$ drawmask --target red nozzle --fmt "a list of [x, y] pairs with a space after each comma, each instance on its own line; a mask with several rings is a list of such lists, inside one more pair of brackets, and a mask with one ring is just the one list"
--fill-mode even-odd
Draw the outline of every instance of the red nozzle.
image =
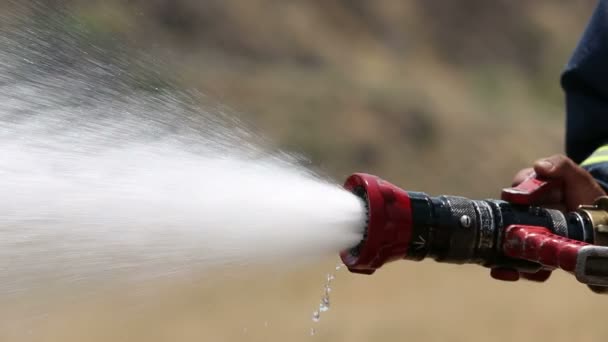
[[366, 230], [363, 238], [359, 245], [350, 249], [341, 252], [341, 258], [350, 271], [355, 273], [370, 274], [387, 262], [405, 258], [412, 235], [412, 213], [410, 199], [407, 192], [375, 176], [364, 174], [354, 174], [346, 180], [344, 188], [363, 198], [366, 202], [368, 220]]

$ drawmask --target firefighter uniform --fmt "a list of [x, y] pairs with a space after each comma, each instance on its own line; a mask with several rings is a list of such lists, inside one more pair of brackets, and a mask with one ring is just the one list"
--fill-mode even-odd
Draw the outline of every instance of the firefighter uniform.
[[562, 76], [561, 83], [566, 95], [566, 109], [567, 113], [566, 132], [566, 151], [568, 156], [589, 171], [604, 189], [608, 191], [608, 0], [600, 0], [588, 26]]

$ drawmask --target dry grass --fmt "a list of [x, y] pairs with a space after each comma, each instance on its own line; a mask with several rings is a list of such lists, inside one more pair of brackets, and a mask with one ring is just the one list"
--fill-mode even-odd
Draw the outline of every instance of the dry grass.
[[[10, 341], [352, 341], [404, 340], [409, 341], [573, 341], [603, 341], [608, 331], [601, 319], [604, 308], [603, 299], [588, 291], [570, 276], [558, 272], [548, 284], [541, 285], [525, 282], [511, 284], [490, 280], [487, 270], [472, 266], [439, 265], [433, 262], [393, 264], [371, 277], [339, 273], [332, 296], [333, 306], [317, 325], [311, 322], [311, 310], [317, 304], [321, 293], [324, 273], [334, 265], [331, 261], [312, 268], [286, 273], [260, 272], [228, 279], [217, 278], [212, 281], [200, 281], [193, 285], [173, 284], [169, 289], [157, 290], [160, 296], [139, 298], [132, 293], [97, 298], [93, 303], [53, 309], [50, 316], [27, 327], [32, 331], [28, 334], [23, 331], [13, 335], [1, 331], [0, 339]], [[308, 330], [314, 326], [318, 334], [311, 338]]]

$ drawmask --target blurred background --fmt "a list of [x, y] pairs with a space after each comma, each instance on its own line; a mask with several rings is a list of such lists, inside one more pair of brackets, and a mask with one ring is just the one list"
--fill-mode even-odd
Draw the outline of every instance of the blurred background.
[[[354, 170], [378, 174], [409, 190], [424, 191], [431, 194], [455, 194], [473, 198], [496, 197], [518, 169], [529, 166], [535, 159], [564, 151], [564, 107], [559, 75], [584, 29], [596, 2], [580, 0], [496, 1], [354, 0], [230, 0], [95, 0], [47, 1], [68, 10], [93, 42], [108, 50], [119, 49], [158, 67], [159, 72], [179, 82], [181, 88], [200, 91], [277, 144], [281, 148], [307, 157], [309, 166], [340, 182]], [[43, 319], [30, 335], [4, 333], [6, 340], [91, 341], [429, 341], [601, 341], [608, 337], [608, 328], [600, 317], [605, 312], [602, 300], [569, 276], [559, 272], [544, 286], [525, 282], [506, 284], [490, 280], [488, 271], [479, 267], [440, 265], [433, 262], [392, 264], [370, 277], [338, 273], [332, 298], [332, 309], [316, 324], [310, 317], [322, 294], [325, 274], [333, 269], [338, 258], [317, 265], [281, 272], [268, 268], [209, 279], [193, 279], [191, 284], [167, 284], [167, 290], [153, 303], [137, 303], [137, 289], [86, 304], [72, 303]], [[318, 333], [309, 336], [313, 325]]]

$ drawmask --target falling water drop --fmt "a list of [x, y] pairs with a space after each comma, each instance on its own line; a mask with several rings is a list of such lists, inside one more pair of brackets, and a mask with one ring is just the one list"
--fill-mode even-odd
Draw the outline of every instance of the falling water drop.
[[[326, 276], [326, 280], [323, 288], [324, 292], [317, 310], [314, 311], [312, 315], [312, 321], [316, 323], [320, 321], [321, 314], [328, 311], [330, 308], [330, 294], [332, 291], [332, 281], [335, 280], [335, 275], [332, 273], [327, 273]], [[340, 263], [335, 266], [335, 271], [339, 271], [344, 265]], [[315, 329], [311, 327], [311, 336], [315, 335]]]
[[330, 304], [329, 297], [326, 296], [321, 299], [320, 307], [319, 305], [320, 312], [325, 312], [329, 310], [330, 306]]

